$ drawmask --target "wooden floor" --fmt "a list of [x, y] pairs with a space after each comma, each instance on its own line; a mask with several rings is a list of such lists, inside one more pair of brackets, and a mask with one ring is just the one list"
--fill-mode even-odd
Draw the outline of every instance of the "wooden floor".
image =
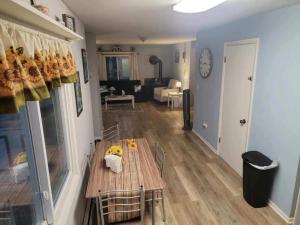
[[[149, 143], [153, 147], [155, 142], [159, 142], [164, 147], [167, 157], [167, 161], [165, 173], [165, 179], [167, 184], [166, 197], [166, 205], [167, 221], [163, 224], [159, 204], [156, 208], [157, 212], [156, 224], [181, 225], [278, 225], [286, 224], [271, 208], [254, 209], [247, 204], [243, 199], [242, 194], [242, 180], [223, 160], [216, 155], [194, 134], [190, 131], [184, 131], [181, 129], [182, 125], [182, 115], [181, 111], [171, 111], [164, 105], [158, 104], [154, 102], [138, 103], [142, 110], [132, 112], [128, 111], [124, 112], [103, 112], [104, 126], [109, 126], [115, 121], [119, 121], [121, 129], [121, 138], [138, 137], [146, 137]], [[151, 225], [151, 220], [150, 211], [146, 216], [146, 225]]]

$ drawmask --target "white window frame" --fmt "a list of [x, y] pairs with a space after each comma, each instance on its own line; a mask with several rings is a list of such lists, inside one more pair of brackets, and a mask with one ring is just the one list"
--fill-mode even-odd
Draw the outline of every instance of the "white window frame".
[[75, 120], [77, 116], [76, 111], [75, 104], [72, 104], [74, 97], [74, 84], [66, 84], [59, 88], [60, 100], [60, 104], [63, 118], [62, 118], [64, 130], [66, 148], [66, 152], [69, 164], [69, 174], [65, 182], [58, 199], [53, 212], [54, 216], [54, 220], [55, 224], [63, 225], [67, 223], [68, 217], [65, 213], [71, 211], [72, 207], [75, 207], [75, 201], [74, 196], [77, 196], [78, 185], [80, 184], [81, 178], [81, 174], [79, 162], [78, 157], [78, 152], [76, 134], [76, 127]]
[[[53, 205], [52, 194], [50, 184], [50, 179], [47, 162], [47, 158], [43, 127], [42, 126], [42, 121], [39, 102], [35, 101], [33, 102], [28, 102], [27, 105], [28, 115], [30, 123], [32, 138], [34, 149], [36, 161], [36, 165], [40, 187], [40, 191], [42, 195], [42, 201], [45, 219], [49, 225], [53, 223], [53, 214], [51, 213], [53, 210]], [[50, 191], [49, 189], [50, 186]]]
[[[108, 77], [108, 70], [106, 62], [107, 58], [114, 57], [128, 57], [129, 63], [129, 72], [133, 71], [132, 70], [132, 55], [130, 54], [106, 54], [104, 55], [103, 55], [105, 59], [104, 63], [105, 62], [106, 73], [105, 77], [106, 75], [107, 80], [109, 80]], [[121, 80], [120, 79], [120, 72], [118, 68], [117, 68], [118, 72], [117, 70], [117, 81]], [[130, 76], [129, 74], [128, 80], [130, 80]], [[118, 65], [116, 66], [118, 67]]]
[[28, 114], [31, 128], [33, 145], [35, 150], [36, 164], [38, 173], [40, 189], [42, 196], [42, 200], [45, 218], [48, 224], [66, 224], [62, 222], [67, 219], [66, 212], [70, 212], [70, 210], [73, 205], [74, 196], [76, 196], [77, 187], [81, 180], [77, 151], [77, 146], [75, 128], [75, 108], [71, 99], [75, 97], [72, 91], [73, 84], [69, 85], [64, 85], [58, 89], [60, 108], [62, 116], [62, 121], [65, 147], [69, 172], [67, 177], [64, 183], [56, 203], [55, 206], [53, 201], [51, 187], [46, 148], [41, 114], [40, 109], [40, 103], [37, 101], [27, 103]]

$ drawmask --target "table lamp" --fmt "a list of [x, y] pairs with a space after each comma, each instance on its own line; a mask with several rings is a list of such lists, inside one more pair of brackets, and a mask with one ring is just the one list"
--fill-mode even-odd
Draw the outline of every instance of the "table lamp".
[[181, 90], [182, 85], [181, 82], [176, 82], [176, 85], [175, 86], [178, 90], [179, 93]]

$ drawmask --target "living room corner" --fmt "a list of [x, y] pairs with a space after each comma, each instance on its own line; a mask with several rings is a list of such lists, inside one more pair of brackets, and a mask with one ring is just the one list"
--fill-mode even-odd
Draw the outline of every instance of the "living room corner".
[[[136, 103], [150, 101], [154, 100], [157, 103], [162, 103], [167, 106], [167, 101], [171, 103], [173, 98], [175, 99], [173, 106], [179, 107], [182, 105], [182, 90], [190, 88], [191, 73], [194, 65], [191, 65], [194, 58], [192, 46], [196, 46], [191, 42], [187, 42], [180, 44], [158, 45], [109, 45], [97, 44], [98, 63], [101, 69], [99, 70], [101, 99], [102, 104], [113, 102], [113, 98], [108, 96], [116, 95], [119, 96], [132, 95]], [[138, 72], [138, 76], [128, 76], [133, 69]], [[120, 103], [121, 99], [119, 98], [114, 101]], [[129, 99], [124, 98], [124, 101], [132, 101]]]

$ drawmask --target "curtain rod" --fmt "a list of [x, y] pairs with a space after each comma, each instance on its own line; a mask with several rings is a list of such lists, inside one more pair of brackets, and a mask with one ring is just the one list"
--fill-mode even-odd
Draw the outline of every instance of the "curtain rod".
[[0, 22], [9, 28], [15, 29], [32, 34], [40, 36], [44, 36], [45, 38], [54, 40], [55, 41], [62, 41], [67, 43], [71, 43], [70, 42], [64, 39], [55, 37], [53, 36], [40, 31], [35, 30], [31, 28], [29, 28], [23, 25], [17, 24], [18, 23], [8, 21], [1, 18], [0, 17]]
[[97, 54], [106, 55], [127, 55], [136, 53], [138, 52], [134, 52], [133, 51], [129, 52], [97, 52]]

